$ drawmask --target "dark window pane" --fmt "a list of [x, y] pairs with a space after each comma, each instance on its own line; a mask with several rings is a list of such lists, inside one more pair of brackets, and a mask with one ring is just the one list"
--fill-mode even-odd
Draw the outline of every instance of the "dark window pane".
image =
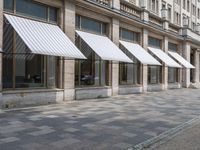
[[39, 18], [37, 19], [42, 19], [47, 20], [47, 7], [43, 5], [40, 5], [36, 3], [29, 0], [16, 0], [16, 12], [19, 13], [29, 16]]
[[106, 31], [107, 28], [107, 25], [104, 23], [102, 23], [102, 34], [106, 34], [107, 33], [107, 29]]
[[76, 28], [80, 29], [80, 16], [76, 15], [76, 22], [75, 25], [76, 23]]
[[120, 28], [120, 35], [121, 39], [130, 41], [134, 42], [138, 42], [139, 40], [139, 34], [132, 31], [127, 30], [122, 28], [121, 30]]
[[174, 83], [178, 82], [178, 69], [177, 68], [173, 68], [169, 67], [168, 70], [168, 82], [170, 83]]
[[152, 37], [150, 37], [149, 36], [148, 41], [149, 46], [159, 47], [160, 49], [161, 45], [161, 41], [162, 40], [158, 39]]
[[130, 31], [122, 29], [122, 39], [133, 41], [135, 40], [134, 37], [134, 33]]
[[16, 65], [15, 63], [16, 71], [15, 78], [16, 82], [15, 87], [18, 88], [23, 88], [40, 87], [44, 87], [44, 56], [32, 54], [30, 54], [30, 52], [28, 48], [19, 36], [17, 34], [16, 39], [16, 54], [15, 59]]
[[86, 60], [82, 60], [76, 61], [75, 66], [75, 85], [78, 86], [103, 86], [108, 85], [108, 81], [109, 73], [108, 75], [109, 70], [108, 67], [109, 69], [108, 61], [104, 61], [100, 59], [88, 45], [78, 37], [76, 40], [76, 44], [82, 52], [87, 58]]
[[86, 18], [85, 17], [81, 17], [81, 28], [87, 30], [99, 33], [101, 33], [101, 23], [97, 21]]
[[173, 43], [168, 43], [168, 48], [169, 50], [177, 52], [178, 50], [178, 45]]
[[13, 11], [13, 0], [4, 0], [4, 10], [9, 11]]
[[52, 7], [50, 7], [49, 10], [49, 20], [52, 22], [57, 22], [57, 9]]
[[140, 67], [139, 63], [132, 64], [126, 63], [120, 63], [120, 67], [119, 69], [120, 75], [119, 80], [120, 78], [120, 84], [123, 85], [134, 85], [139, 84], [140, 80], [139, 82], [140, 74]]
[[3, 88], [12, 88], [13, 86], [13, 57], [12, 53], [13, 47], [13, 29], [11, 25], [6, 23], [4, 20], [3, 38], [3, 52], [4, 50], [3, 59]]
[[56, 61], [57, 63], [57, 58], [53, 56], [48, 56], [47, 59], [48, 69], [47, 67], [48, 74], [47, 72], [48, 75], [47, 80], [49, 89], [50, 88], [55, 88], [56, 86], [56, 77], [57, 67], [56, 63], [57, 65]]
[[149, 66], [148, 69], [148, 83], [151, 84], [156, 84], [161, 83], [162, 72], [162, 68], [159, 66]]

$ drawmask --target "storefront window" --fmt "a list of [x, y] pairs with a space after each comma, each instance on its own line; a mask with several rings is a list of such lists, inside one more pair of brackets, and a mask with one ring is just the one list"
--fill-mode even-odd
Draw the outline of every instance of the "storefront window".
[[[140, 63], [126, 48], [122, 45], [120, 45], [120, 49], [131, 59], [132, 59], [134, 63], [122, 63], [122, 61], [119, 65], [119, 84], [122, 85], [135, 85], [140, 84]], [[138, 43], [139, 41], [139, 33], [134, 32], [126, 29], [120, 28], [120, 39], [123, 40], [131, 42], [134, 42]]]
[[[179, 69], [175, 68], [173, 68], [169, 67], [168, 70], [168, 83], [174, 83], [178, 82]], [[168, 46], [169, 51], [178, 52], [178, 45], [170, 42], [169, 41]]]
[[140, 65], [137, 63], [134, 64], [130, 63], [120, 63], [120, 69], [119, 67], [120, 77], [120, 82], [119, 80], [120, 85], [136, 85], [140, 83]]
[[107, 61], [101, 60], [100, 57], [95, 54], [92, 50], [84, 41], [79, 38], [76, 40], [76, 44], [84, 55], [87, 57], [87, 60], [77, 60], [75, 64], [75, 85], [78, 86], [108, 86], [109, 84], [109, 62]]
[[[160, 66], [148, 66], [148, 83], [151, 84], [157, 84], [162, 83], [162, 67]], [[159, 48], [160, 50], [161, 46], [161, 40], [153, 37], [150, 37], [149, 35], [148, 40], [148, 45], [154, 47]]]
[[[76, 60], [75, 65], [75, 84], [77, 87], [84, 86], [108, 86], [109, 84], [109, 61], [105, 61], [100, 58], [79, 36], [76, 36], [76, 42], [75, 40], [76, 45], [81, 51], [85, 56], [88, 59], [84, 60]], [[102, 22], [98, 21], [88, 18], [77, 15], [76, 16], [76, 28], [80, 30], [84, 30], [92, 32], [95, 32], [96, 34], [105, 35], [106, 33], [106, 24]]]
[[[37, 54], [32, 54], [30, 50], [23, 41], [20, 37], [14, 30], [11, 25], [7, 23], [4, 18], [3, 49], [3, 88], [6, 89], [13, 88], [11, 89], [28, 88], [39, 88], [52, 87], [56, 87], [56, 59], [58, 58], [51, 56], [45, 56]], [[46, 82], [47, 80], [48, 78], [48, 83]], [[51, 66], [47, 68], [47, 66]]]
[[[4, 11], [14, 12], [14, 10], [16, 10], [16, 14], [23, 15], [28, 17], [45, 21], [54, 23], [58, 23], [57, 22], [58, 9], [54, 7], [46, 6], [48, 5], [41, 4], [32, 0], [4, 0]], [[17, 4], [15, 5], [14, 6], [14, 1]]]
[[151, 84], [157, 84], [162, 83], [161, 79], [162, 81], [162, 67], [158, 66], [149, 66], [148, 69], [148, 83]]
[[173, 68], [169, 67], [168, 70], [168, 83], [174, 83], [178, 82], [178, 69], [177, 68]]

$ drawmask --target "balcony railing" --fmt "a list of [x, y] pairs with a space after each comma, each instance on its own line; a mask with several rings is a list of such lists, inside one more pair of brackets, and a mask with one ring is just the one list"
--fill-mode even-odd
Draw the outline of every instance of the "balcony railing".
[[110, 6], [110, 0], [91, 0], [93, 1], [106, 6]]
[[125, 13], [131, 15], [138, 17], [140, 17], [140, 11], [137, 10], [132, 7], [129, 6], [125, 4], [121, 3], [120, 6], [120, 11]]
[[156, 17], [150, 16], [149, 17], [149, 23], [150, 23], [157, 26], [158, 27], [162, 27], [162, 23], [161, 19]]

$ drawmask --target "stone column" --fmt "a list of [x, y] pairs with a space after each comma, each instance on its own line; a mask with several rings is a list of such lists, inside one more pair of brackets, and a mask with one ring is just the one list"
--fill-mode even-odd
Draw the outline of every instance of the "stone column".
[[[112, 85], [112, 94], [113, 96], [118, 95], [119, 83], [119, 62], [115, 61], [112, 61], [111, 74], [113, 75], [111, 75]], [[112, 32], [111, 30], [112, 35], [110, 36], [112, 36], [112, 40], [118, 47], [119, 45], [119, 20], [118, 20], [114, 18], [112, 20], [112, 26], [111, 28]]]
[[[168, 67], [165, 63], [165, 65], [163, 65], [163, 76], [162, 74], [163, 79], [162, 82], [163, 80], [163, 85], [164, 85], [163, 89], [166, 90], [167, 90], [168, 86]], [[163, 42], [163, 51], [166, 53], [168, 53], [168, 37], [165, 36]]]
[[112, 3], [112, 7], [115, 9], [120, 10], [120, 0], [110, 0]]
[[[188, 88], [190, 85], [190, 69], [188, 69], [184, 68], [183, 71], [182, 75], [183, 81], [182, 85], [184, 85], [182, 86]], [[189, 63], [190, 61], [190, 57], [191, 47], [189, 43], [188, 42], [184, 42], [183, 45], [183, 56]]]
[[[142, 74], [141, 79], [143, 87], [143, 92], [147, 92], [148, 80], [148, 65], [143, 65], [142, 63]], [[144, 29], [143, 30], [142, 35], [142, 39], [141, 43], [144, 49], [147, 50], [148, 46], [148, 30]]]
[[[64, 100], [74, 100], [75, 98], [75, 81], [74, 83], [75, 75], [75, 61], [73, 60], [64, 60], [64, 69], [63, 67], [64, 73]], [[71, 0], [65, 0], [64, 20], [64, 31], [69, 38], [70, 38], [72, 42], [75, 42], [75, 2]]]
[[[183, 84], [182, 80], [183, 82], [183, 68], [180, 68], [178, 72], [179, 73], [178, 82], [179, 82], [181, 87], [184, 86], [181, 84]], [[183, 45], [180, 43], [178, 46], [178, 54], [182, 55], [183, 53]]]
[[195, 50], [194, 55], [194, 62], [195, 68], [194, 77], [194, 81], [195, 83], [199, 83], [199, 72], [200, 74], [199, 67], [199, 54], [200, 54], [198, 50]]
[[[2, 48], [3, 42], [3, 0], [1, 0], [0, 3], [0, 47], [2, 50], [3, 46]], [[2, 53], [0, 53], [0, 101], [1, 99], [2, 85], [2, 69], [3, 71], [2, 66]]]

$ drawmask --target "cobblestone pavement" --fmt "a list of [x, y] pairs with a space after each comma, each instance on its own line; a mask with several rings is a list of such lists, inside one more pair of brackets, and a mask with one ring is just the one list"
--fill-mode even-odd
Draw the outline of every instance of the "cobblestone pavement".
[[142, 94], [140, 95], [119, 96], [111, 98], [79, 101], [70, 102], [59, 105], [53, 105], [17, 110], [6, 111], [6, 112], [0, 114], [0, 150], [95, 150], [123, 150], [147, 140], [196, 117], [200, 115], [200, 90], [190, 89], [179, 89], [177, 90], [171, 90], [162, 92]]

